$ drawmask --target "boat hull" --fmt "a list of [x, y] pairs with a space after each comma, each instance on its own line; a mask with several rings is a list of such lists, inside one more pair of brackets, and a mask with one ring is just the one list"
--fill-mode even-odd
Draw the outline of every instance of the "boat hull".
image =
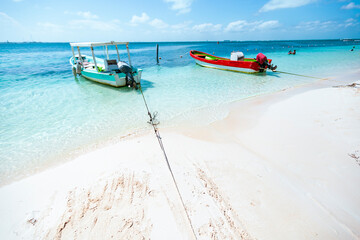
[[[100, 73], [93, 71], [88, 71], [84, 70], [81, 72], [83, 77], [89, 80], [108, 85], [116, 87], [122, 87], [127, 86], [126, 82], [126, 78], [125, 74], [119, 73], [110, 74], [108, 73]], [[134, 79], [137, 84], [140, 84], [142, 71], [140, 68], [134, 75]]]
[[215, 64], [205, 62], [198, 60], [195, 59], [196, 64], [200, 65], [200, 66], [217, 69], [222, 70], [232, 71], [236, 72], [249, 73], [257, 73], [260, 71], [253, 70], [255, 69], [245, 68], [237, 67], [227, 66]]
[[[258, 63], [255, 59], [250, 58], [246, 58], [242, 61], [237, 61], [226, 58], [219, 57], [199, 51], [191, 50], [190, 52], [190, 56], [194, 58], [196, 63], [201, 66], [206, 67], [223, 70], [239, 72], [246, 73], [252, 73], [265, 72], [267, 68], [267, 66], [265, 69], [261, 69]], [[268, 62], [271, 63], [272, 59], [268, 59]]]

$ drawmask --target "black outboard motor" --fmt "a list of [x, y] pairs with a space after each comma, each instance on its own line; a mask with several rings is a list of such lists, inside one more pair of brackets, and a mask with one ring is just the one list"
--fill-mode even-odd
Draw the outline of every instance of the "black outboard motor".
[[126, 85], [129, 87], [135, 88], [136, 90], [138, 89], [137, 86], [136, 81], [134, 79], [132, 69], [127, 63], [123, 62], [120, 62], [118, 63], [119, 71], [122, 73], [126, 74]]

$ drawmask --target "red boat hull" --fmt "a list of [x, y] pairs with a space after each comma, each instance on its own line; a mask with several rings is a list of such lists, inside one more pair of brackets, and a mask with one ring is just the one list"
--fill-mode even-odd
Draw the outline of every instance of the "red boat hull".
[[[260, 67], [258, 62], [254, 59], [249, 58], [245, 58], [244, 61], [236, 61], [225, 58], [218, 57], [210, 54], [198, 51], [192, 50], [190, 52], [190, 56], [194, 58], [197, 64], [202, 65], [200, 66], [215, 68], [217, 69], [233, 71], [251, 73], [255, 73], [260, 71]], [[268, 59], [269, 64], [270, 64], [272, 60]], [[267, 66], [264, 70], [265, 72], [266, 70]]]

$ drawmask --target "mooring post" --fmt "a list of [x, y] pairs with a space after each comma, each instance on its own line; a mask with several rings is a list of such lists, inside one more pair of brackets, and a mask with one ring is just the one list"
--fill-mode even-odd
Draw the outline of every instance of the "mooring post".
[[160, 45], [156, 44], [156, 59], [158, 65], [159, 63], [159, 46]]

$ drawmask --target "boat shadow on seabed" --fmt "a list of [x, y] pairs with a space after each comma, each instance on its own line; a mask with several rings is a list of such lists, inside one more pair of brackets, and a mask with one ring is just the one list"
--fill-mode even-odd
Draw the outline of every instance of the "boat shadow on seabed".
[[255, 75], [262, 76], [267, 76], [265, 75], [273, 77], [280, 78], [280, 73], [276, 71], [269, 71], [265, 73], [258, 73]]

